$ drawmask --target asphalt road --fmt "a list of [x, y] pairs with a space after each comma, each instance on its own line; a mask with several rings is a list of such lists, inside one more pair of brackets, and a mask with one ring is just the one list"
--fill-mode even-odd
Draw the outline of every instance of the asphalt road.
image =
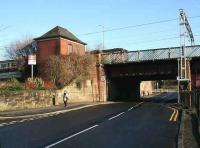
[[[171, 148], [176, 147], [176, 142], [178, 131], [178, 111], [168, 107], [169, 103], [166, 103], [166, 99], [172, 98], [176, 99], [176, 94], [172, 93], [173, 94], [164, 94], [154, 98], [151, 102], [145, 102], [139, 105], [136, 103], [131, 102], [127, 103], [121, 103], [102, 105], [92, 107], [79, 110], [42, 118], [36, 118], [32, 120], [27, 120], [23, 122], [14, 122], [13, 124], [5, 126], [0, 126], [0, 144], [2, 148], [21, 148], [25, 147], [32, 148], [42, 147], [85, 148], [126, 148], [146, 148]], [[158, 98], [159, 102], [155, 102]]]

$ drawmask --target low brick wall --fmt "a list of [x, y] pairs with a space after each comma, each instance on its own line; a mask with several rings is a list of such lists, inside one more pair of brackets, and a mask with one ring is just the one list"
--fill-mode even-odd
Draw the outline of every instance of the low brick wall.
[[82, 85], [81, 87], [77, 87], [76, 83], [73, 84], [69, 86], [64, 87], [63, 89], [59, 90], [56, 91], [56, 104], [60, 104], [63, 103], [63, 96], [65, 89], [69, 94], [69, 98], [68, 102], [95, 102], [97, 100], [96, 93], [97, 90], [93, 88], [95, 87], [93, 86], [92, 86], [90, 81], [89, 80], [85, 82], [85, 84], [82, 83], [81, 85]]
[[51, 106], [52, 104], [52, 96], [56, 93], [51, 91], [45, 90], [38, 90], [36, 91], [26, 91], [8, 92], [0, 92], [0, 111], [10, 110], [14, 110], [32, 108], [37, 108]]
[[32, 108], [36, 108], [52, 106], [53, 104], [53, 97], [55, 97], [55, 103], [56, 105], [63, 104], [63, 94], [65, 90], [68, 91], [70, 97], [69, 98], [68, 102], [93, 102], [97, 101], [98, 96], [96, 95], [98, 90], [97, 89], [94, 84], [92, 84], [90, 80], [87, 81], [79, 85], [75, 83], [69, 86], [67, 86], [60, 90], [52, 90], [54, 91], [46, 90], [33, 90], [19, 91], [13, 92], [15, 91], [11, 91], [3, 92], [5, 91], [0, 91], [0, 111], [12, 110], [16, 110]]

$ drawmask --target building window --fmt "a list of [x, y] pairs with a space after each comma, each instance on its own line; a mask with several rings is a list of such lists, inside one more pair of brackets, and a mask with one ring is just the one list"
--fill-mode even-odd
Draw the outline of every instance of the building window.
[[16, 63], [11, 63], [11, 67], [14, 68], [16, 67]]
[[68, 44], [68, 54], [71, 54], [73, 52], [73, 48], [71, 44]]
[[1, 69], [6, 69], [8, 67], [6, 62], [5, 64], [1, 64]]

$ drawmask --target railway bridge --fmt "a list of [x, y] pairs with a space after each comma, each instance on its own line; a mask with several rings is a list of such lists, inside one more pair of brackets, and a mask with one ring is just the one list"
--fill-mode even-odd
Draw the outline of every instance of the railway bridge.
[[[139, 86], [141, 81], [152, 80], [177, 80], [177, 76], [180, 74], [179, 67], [180, 60], [182, 53], [182, 49], [179, 47], [173, 47], [171, 48], [166, 48], [143, 50], [133, 51], [129, 51], [121, 49], [97, 51], [96, 52], [98, 59], [97, 71], [99, 83], [99, 94], [100, 100], [117, 101], [131, 101], [136, 100], [140, 98], [140, 88]], [[185, 51], [185, 55], [186, 59], [185, 63], [187, 68], [187, 77], [189, 80], [188, 92], [189, 91], [196, 89], [200, 87], [200, 45], [193, 46], [186, 46]]]

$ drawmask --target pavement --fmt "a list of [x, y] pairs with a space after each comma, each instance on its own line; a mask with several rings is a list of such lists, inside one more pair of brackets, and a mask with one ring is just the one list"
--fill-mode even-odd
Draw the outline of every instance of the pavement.
[[181, 119], [179, 134], [178, 143], [178, 148], [199, 148], [200, 146], [200, 136], [198, 130], [199, 127], [198, 123], [198, 119], [195, 114], [195, 113], [189, 110], [184, 110], [183, 108]]

